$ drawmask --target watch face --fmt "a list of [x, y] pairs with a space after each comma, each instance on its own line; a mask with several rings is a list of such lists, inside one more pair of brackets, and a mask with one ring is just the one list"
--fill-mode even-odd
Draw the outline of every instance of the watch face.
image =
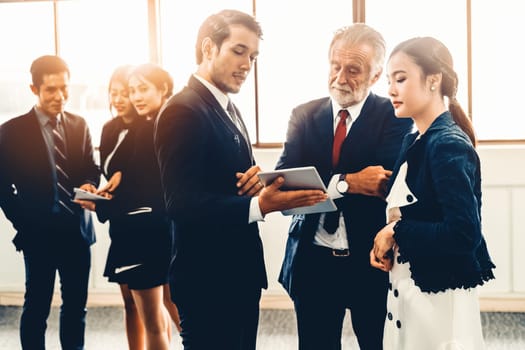
[[339, 192], [342, 193], [342, 194], [347, 192], [348, 188], [348, 184], [347, 182], [343, 180], [338, 182], [336, 187]]

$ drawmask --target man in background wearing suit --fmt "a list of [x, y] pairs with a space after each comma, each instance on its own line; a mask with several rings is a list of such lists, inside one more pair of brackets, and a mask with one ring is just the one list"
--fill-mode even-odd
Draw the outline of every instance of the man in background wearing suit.
[[297, 215], [292, 218], [284, 259], [279, 280], [293, 299], [297, 318], [300, 349], [331, 350], [341, 349], [341, 333], [346, 309], [350, 307], [353, 327], [362, 350], [377, 350], [382, 348], [383, 327], [386, 313], [386, 297], [388, 286], [388, 275], [373, 269], [368, 262], [375, 234], [385, 224], [385, 190], [404, 135], [411, 129], [411, 123], [405, 120], [396, 119], [390, 100], [371, 93], [370, 88], [381, 76], [386, 44], [380, 34], [364, 24], [355, 24], [336, 32], [329, 49], [329, 90], [331, 96], [306, 103], [295, 108], [290, 119], [284, 149], [276, 167], [280, 169], [304, 166], [315, 166], [327, 186], [330, 197], [336, 200], [338, 211], [332, 213]]
[[94, 162], [90, 135], [85, 120], [80, 117], [64, 111], [64, 105], [68, 98], [70, 72], [65, 62], [57, 56], [42, 56], [33, 61], [31, 68], [32, 80], [31, 89], [37, 98], [37, 103], [28, 113], [10, 120], [0, 126], [0, 206], [17, 231], [13, 242], [18, 250], [24, 253], [26, 287], [20, 326], [20, 337], [23, 350], [45, 350], [45, 331], [53, 294], [56, 270], [60, 276], [62, 303], [60, 310], [60, 341], [63, 349], [84, 349], [84, 338], [87, 294], [90, 265], [90, 245], [94, 243], [95, 237], [90, 214], [69, 200], [75, 186], [94, 193], [100, 179], [98, 169]]
[[155, 134], [155, 145], [160, 167], [168, 213], [173, 221], [175, 237], [175, 253], [171, 267], [170, 284], [173, 300], [178, 306], [181, 319], [183, 345], [185, 350], [202, 350], [215, 349], [242, 350], [255, 349], [261, 291], [267, 285], [262, 246], [256, 221], [262, 220], [264, 215], [272, 211], [315, 204], [328, 198], [320, 190], [281, 192], [282, 178], [265, 188], [258, 180], [259, 167], [255, 165], [248, 134], [238, 111], [229, 100], [228, 93], [237, 93], [252, 67], [259, 51], [259, 41], [262, 35], [261, 28], [252, 16], [233, 10], [225, 10], [206, 18], [199, 31], [196, 46], [197, 70], [183, 90], [168, 101], [158, 118]]

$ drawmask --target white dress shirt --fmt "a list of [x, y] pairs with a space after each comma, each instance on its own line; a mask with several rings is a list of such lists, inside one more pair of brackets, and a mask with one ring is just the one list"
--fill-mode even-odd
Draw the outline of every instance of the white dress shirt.
[[[329, 234], [323, 227], [325, 218], [325, 214], [321, 214], [318, 227], [314, 239], [313, 243], [317, 245], [334, 249], [349, 249], [346, 228], [342, 211], [341, 210], [338, 229], [333, 234]], [[359, 103], [346, 108], [342, 108], [336, 101], [332, 99], [333, 129], [334, 134], [340, 119], [338, 114], [341, 109], [345, 109], [349, 112], [349, 116], [346, 120], [346, 126], [347, 136], [353, 124], [359, 117], [363, 106], [366, 100], [366, 98]], [[340, 174], [334, 174], [331, 179], [328, 186], [327, 191], [328, 194], [331, 199], [337, 199], [343, 196], [337, 191], [336, 187]]]

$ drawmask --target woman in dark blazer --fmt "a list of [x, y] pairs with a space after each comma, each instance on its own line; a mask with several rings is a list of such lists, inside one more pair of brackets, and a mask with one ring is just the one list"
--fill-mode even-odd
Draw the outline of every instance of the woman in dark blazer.
[[[476, 142], [472, 125], [456, 99], [458, 80], [452, 65], [452, 58], [447, 48], [439, 41], [431, 37], [408, 39], [393, 50], [388, 63], [389, 94], [397, 117], [412, 117], [418, 130], [405, 138], [393, 175], [387, 202], [387, 225], [376, 236], [370, 258], [372, 266], [391, 272], [384, 337], [383, 349], [484, 349], [476, 287], [495, 277], [492, 270], [495, 266], [490, 259], [481, 228], [481, 187], [480, 160], [474, 147]], [[446, 109], [444, 96], [449, 99]]]
[[108, 182], [98, 193], [111, 197], [111, 201], [100, 201], [96, 203], [96, 212], [100, 221], [110, 220], [110, 230], [111, 242], [104, 274], [110, 281], [119, 283], [125, 303], [127, 334], [130, 348], [167, 349], [169, 345], [171, 330], [167, 308], [174, 317], [175, 324], [179, 329], [178, 311], [167, 294], [166, 298], [168, 270], [172, 252], [172, 236], [166, 216], [160, 181], [159, 170], [153, 150], [153, 125], [158, 112], [165, 101], [172, 93], [173, 84], [169, 74], [156, 65], [145, 64], [134, 68], [125, 66], [117, 69], [111, 78], [109, 91], [111, 104], [118, 116], [105, 124], [102, 133], [100, 147], [101, 169]]

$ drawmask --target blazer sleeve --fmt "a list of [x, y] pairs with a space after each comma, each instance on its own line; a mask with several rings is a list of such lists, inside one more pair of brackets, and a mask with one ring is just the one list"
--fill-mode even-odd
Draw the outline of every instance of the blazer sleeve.
[[478, 189], [480, 174], [480, 165], [478, 156], [474, 148], [466, 142], [458, 142], [457, 139], [445, 138], [436, 142], [425, 156], [429, 159], [432, 183], [427, 186], [433, 186], [438, 208], [441, 208], [442, 221], [402, 218], [395, 227], [395, 239], [402, 255], [411, 256], [425, 254], [465, 254], [472, 254], [481, 241], [480, 196]]
[[294, 109], [288, 123], [288, 127], [285, 141], [283, 151], [275, 167], [277, 169], [282, 169], [302, 166], [305, 164], [306, 160], [303, 154], [305, 147], [304, 143], [305, 133], [305, 124], [306, 124], [299, 114], [297, 109]]
[[11, 165], [10, 158], [14, 153], [10, 151], [11, 149], [9, 141], [9, 137], [6, 124], [0, 127], [0, 166], [2, 170], [0, 170], [0, 205], [6, 217], [13, 225], [16, 230], [21, 230], [24, 220], [20, 217], [24, 215], [20, 208], [18, 198], [12, 185], [14, 183], [11, 179], [11, 173], [9, 170]]

